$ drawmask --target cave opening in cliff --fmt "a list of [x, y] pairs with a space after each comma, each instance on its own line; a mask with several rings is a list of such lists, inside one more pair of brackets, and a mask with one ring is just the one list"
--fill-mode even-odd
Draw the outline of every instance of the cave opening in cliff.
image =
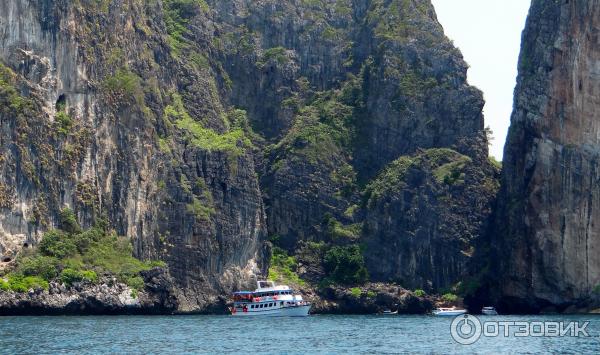
[[62, 111], [65, 109], [66, 105], [66, 96], [65, 94], [61, 94], [58, 98], [56, 102], [55, 107], [56, 111]]
[[13, 260], [9, 257], [3, 257], [1, 261], [5, 263], [8, 263], [12, 261]]

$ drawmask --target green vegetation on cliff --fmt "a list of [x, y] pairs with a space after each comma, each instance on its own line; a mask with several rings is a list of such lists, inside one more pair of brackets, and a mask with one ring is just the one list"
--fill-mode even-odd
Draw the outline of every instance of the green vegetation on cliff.
[[205, 0], [163, 0], [163, 5], [165, 10], [164, 17], [167, 30], [169, 36], [168, 41], [171, 48], [176, 56], [180, 55], [183, 50], [189, 47], [189, 41], [186, 37], [189, 33], [188, 26], [191, 20], [201, 11], [207, 12], [209, 7]]
[[442, 300], [446, 302], [451, 303], [455, 302], [458, 300], [458, 296], [452, 293], [446, 293], [442, 295]]
[[334, 241], [357, 241], [360, 236], [362, 224], [358, 223], [349, 225], [344, 225], [340, 222], [330, 215], [327, 215], [325, 219], [326, 228], [326, 232], [329, 237]]
[[109, 231], [105, 222], [99, 222], [90, 229], [82, 230], [76, 220], [75, 216], [71, 210], [66, 209], [61, 211], [60, 229], [52, 230], [46, 233], [38, 247], [34, 249], [24, 250], [17, 260], [17, 266], [12, 272], [5, 276], [7, 281], [0, 280], [0, 287], [5, 290], [12, 290], [16, 292], [25, 292], [31, 288], [48, 288], [48, 282], [58, 280], [68, 285], [78, 282], [97, 282], [99, 275], [116, 277], [118, 281], [125, 283], [136, 290], [143, 287], [143, 281], [139, 275], [141, 271], [145, 271], [157, 266], [164, 266], [163, 262], [143, 262], [133, 257], [131, 243], [128, 239], [120, 237]]
[[453, 185], [463, 183], [465, 178], [464, 173], [466, 165], [472, 162], [471, 158], [448, 148], [432, 148], [420, 152], [412, 156], [402, 156], [387, 166], [383, 172], [366, 187], [364, 195], [364, 200], [371, 204], [391, 192], [396, 192], [400, 191], [407, 186], [406, 178], [407, 174], [411, 169], [417, 171], [428, 171], [435, 177], [435, 181], [439, 184]]
[[176, 127], [186, 132], [188, 140], [194, 145], [200, 148], [210, 151], [223, 151], [229, 153], [232, 157], [236, 157], [244, 153], [245, 149], [253, 145], [245, 135], [245, 133], [240, 127], [224, 134], [220, 134], [211, 129], [204, 127], [200, 122], [196, 121], [192, 118], [184, 107], [182, 99], [180, 95], [172, 93], [172, 104], [165, 107], [165, 118], [174, 122]]
[[[329, 166], [351, 151], [355, 132], [355, 112], [356, 106], [360, 106], [360, 90], [361, 80], [353, 75], [348, 75], [347, 80], [337, 89], [314, 93], [306, 103], [296, 97], [293, 97], [283, 101], [282, 105], [290, 105], [295, 107], [296, 113], [293, 125], [282, 140], [275, 145], [276, 150], [283, 151], [288, 159], [301, 158], [305, 159], [312, 164], [325, 164]], [[349, 170], [353, 167], [348, 165]]]
[[300, 278], [297, 273], [297, 261], [295, 257], [289, 255], [282, 249], [274, 246], [272, 252], [271, 264], [268, 275], [271, 280], [283, 283], [302, 286], [305, 285], [305, 281]]
[[367, 271], [362, 253], [358, 245], [353, 245], [349, 246], [334, 246], [325, 253], [324, 263], [325, 268], [328, 273], [331, 280], [337, 283], [344, 284], [358, 284], [363, 283], [368, 280], [368, 271]]
[[26, 110], [30, 110], [33, 104], [31, 100], [19, 94], [19, 93], [15, 87], [16, 81], [16, 75], [11, 69], [0, 63], [0, 113], [8, 115], [13, 114], [22, 115]]
[[414, 295], [418, 297], [424, 297], [426, 294], [427, 293], [423, 290], [421, 289], [417, 289], [414, 291]]
[[262, 67], [271, 60], [275, 60], [280, 65], [287, 63], [289, 60], [286, 54], [286, 49], [282, 47], [276, 47], [265, 50], [261, 58], [257, 63], [257, 66]]
[[115, 72], [112, 76], [106, 77], [102, 84], [105, 92], [122, 97], [126, 101], [134, 99], [137, 104], [143, 108], [145, 106], [144, 99], [144, 94], [142, 86], [142, 80], [138, 75], [127, 69], [121, 68]]
[[0, 290], [5, 291], [11, 291], [23, 293], [31, 289], [48, 289], [48, 282], [41, 277], [31, 276], [24, 276], [20, 274], [11, 274], [5, 279], [0, 278]]

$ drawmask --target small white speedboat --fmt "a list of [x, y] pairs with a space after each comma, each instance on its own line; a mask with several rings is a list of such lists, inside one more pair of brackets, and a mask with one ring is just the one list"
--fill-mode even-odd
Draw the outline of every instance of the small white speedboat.
[[385, 310], [380, 314], [385, 315], [394, 315], [398, 314], [398, 311], [397, 310], [393, 312], [391, 310], [387, 309]]
[[498, 313], [494, 307], [483, 307], [481, 312], [482, 312], [483, 315], [498, 315]]
[[441, 307], [436, 309], [432, 312], [433, 315], [438, 316], [456, 316], [468, 313], [465, 309], [459, 309], [455, 307], [449, 308], [445, 308]]

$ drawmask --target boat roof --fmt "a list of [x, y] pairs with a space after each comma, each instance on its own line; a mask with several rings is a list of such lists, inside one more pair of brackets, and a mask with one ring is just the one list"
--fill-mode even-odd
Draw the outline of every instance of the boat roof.
[[255, 291], [253, 292], [262, 292], [275, 291], [279, 291], [290, 290], [290, 286], [280, 285], [279, 286], [269, 287], [265, 287], [259, 288]]
[[232, 294], [237, 295], [249, 295], [257, 293], [265, 292], [280, 291], [290, 291], [291, 289], [289, 286], [285, 285], [277, 285], [272, 281], [258, 281], [257, 284], [257, 289], [254, 291], [241, 291], [235, 292]]
[[277, 291], [290, 290], [289, 286], [283, 285], [276, 285], [274, 281], [264, 280], [261, 280], [257, 281], [257, 288], [254, 292], [262, 292]]

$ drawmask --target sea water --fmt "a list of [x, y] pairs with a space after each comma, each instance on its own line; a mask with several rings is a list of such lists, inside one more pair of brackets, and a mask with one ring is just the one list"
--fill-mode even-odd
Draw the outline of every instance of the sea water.
[[600, 316], [589, 315], [567, 316], [514, 316], [478, 317], [482, 324], [494, 324], [498, 322], [577, 322], [579, 328], [585, 326], [586, 334], [556, 336], [536, 336], [516, 337], [517, 329], [511, 329], [508, 338], [501, 329], [498, 336], [482, 336], [473, 345], [461, 345], [453, 339], [451, 331], [452, 318], [427, 316], [383, 315], [356, 316], [352, 315], [316, 315], [303, 318], [246, 318], [226, 316], [118, 316], [58, 317], [0, 317], [0, 354], [51, 354], [62, 353], [85, 354], [115, 353], [122, 354], [174, 354], [199, 353], [290, 354], [317, 353], [332, 354], [361, 353], [365, 354], [382, 353], [566, 353], [600, 353]]

